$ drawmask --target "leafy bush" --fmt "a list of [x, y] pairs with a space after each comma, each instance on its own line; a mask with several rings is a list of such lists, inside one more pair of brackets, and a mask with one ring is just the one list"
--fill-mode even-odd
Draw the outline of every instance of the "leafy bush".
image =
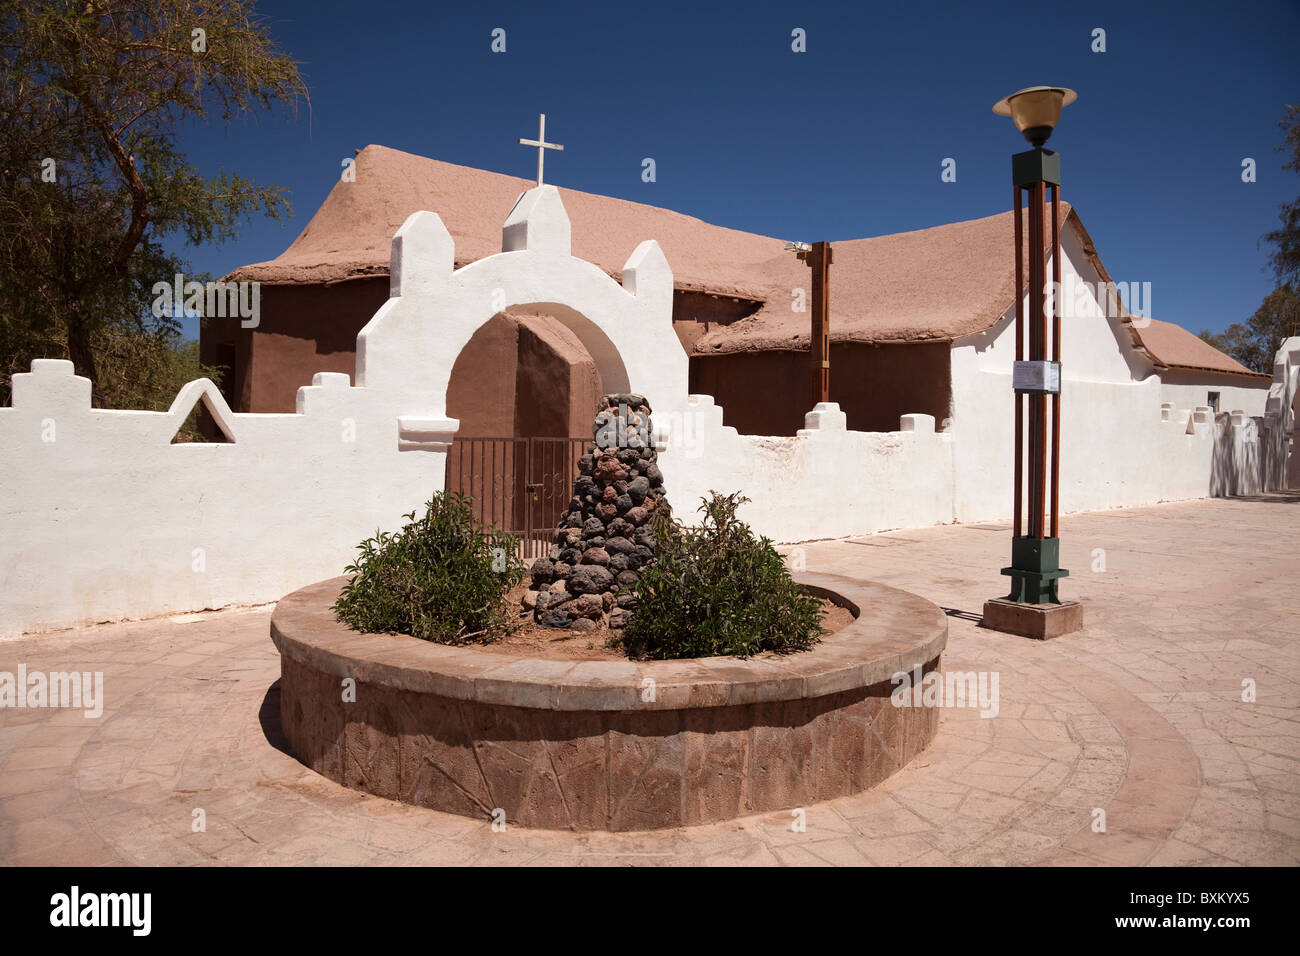
[[463, 495], [439, 492], [427, 503], [425, 516], [417, 521], [415, 511], [406, 515], [408, 523], [398, 532], [381, 532], [359, 544], [359, 558], [344, 570], [352, 576], [333, 608], [340, 620], [357, 630], [372, 632], [397, 632], [436, 642], [452, 644], [496, 639], [503, 633], [510, 619], [504, 604], [505, 594], [523, 579], [524, 567], [517, 555], [518, 539], [480, 523], [473, 515], [470, 499]]
[[823, 613], [819, 600], [807, 594], [793, 581], [782, 559], [766, 537], [756, 538], [748, 525], [736, 518], [736, 509], [749, 498], [712, 492], [699, 509], [705, 515], [701, 527], [687, 528], [658, 513], [655, 518], [656, 555], [642, 570], [632, 592], [635, 597], [632, 613], [619, 641], [630, 657], [659, 659], [733, 655], [744, 657], [766, 651], [788, 652], [809, 649], [821, 639]]

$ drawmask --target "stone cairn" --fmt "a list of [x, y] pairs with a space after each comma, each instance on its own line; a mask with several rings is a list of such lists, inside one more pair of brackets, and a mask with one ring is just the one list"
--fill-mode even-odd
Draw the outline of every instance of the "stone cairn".
[[592, 630], [605, 623], [612, 628], [623, 628], [636, 602], [632, 594], [618, 592], [636, 583], [638, 571], [653, 557], [655, 542], [652, 528], [654, 512], [668, 507], [651, 431], [650, 408], [643, 395], [613, 394], [601, 398], [593, 427], [594, 440], [578, 463], [578, 472], [568, 510], [561, 518], [548, 556], [535, 561], [531, 569], [531, 589], [524, 595], [524, 607], [532, 606], [535, 620], [544, 627]]

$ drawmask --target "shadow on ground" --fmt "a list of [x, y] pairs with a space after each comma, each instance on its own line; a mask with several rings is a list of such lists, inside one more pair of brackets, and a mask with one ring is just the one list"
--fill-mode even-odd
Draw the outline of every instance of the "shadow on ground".
[[259, 723], [268, 742], [278, 750], [295, 759], [283, 730], [281, 719], [281, 682], [278, 678], [268, 689], [259, 709]]

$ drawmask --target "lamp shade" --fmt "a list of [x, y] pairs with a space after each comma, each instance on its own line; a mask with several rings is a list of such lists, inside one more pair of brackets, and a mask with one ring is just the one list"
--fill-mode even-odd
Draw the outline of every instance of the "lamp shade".
[[1065, 88], [1045, 86], [1034, 86], [1017, 91], [994, 104], [993, 111], [996, 115], [1010, 116], [1017, 127], [1034, 146], [1041, 146], [1049, 138], [1060, 117], [1062, 108], [1078, 99], [1075, 91]]

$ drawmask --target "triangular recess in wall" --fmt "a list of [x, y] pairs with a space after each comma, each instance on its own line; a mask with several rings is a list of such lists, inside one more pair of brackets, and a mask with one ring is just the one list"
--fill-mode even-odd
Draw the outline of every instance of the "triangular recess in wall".
[[[179, 392], [168, 412], [174, 423], [173, 436], [170, 443], [174, 445], [199, 444], [235, 444], [234, 432], [230, 426], [231, 410], [213, 383], [207, 379], [200, 379], [186, 384]], [[198, 417], [191, 420], [191, 416], [201, 401], [206, 408], [215, 426], [216, 435], [212, 438], [207, 438], [198, 431]]]

